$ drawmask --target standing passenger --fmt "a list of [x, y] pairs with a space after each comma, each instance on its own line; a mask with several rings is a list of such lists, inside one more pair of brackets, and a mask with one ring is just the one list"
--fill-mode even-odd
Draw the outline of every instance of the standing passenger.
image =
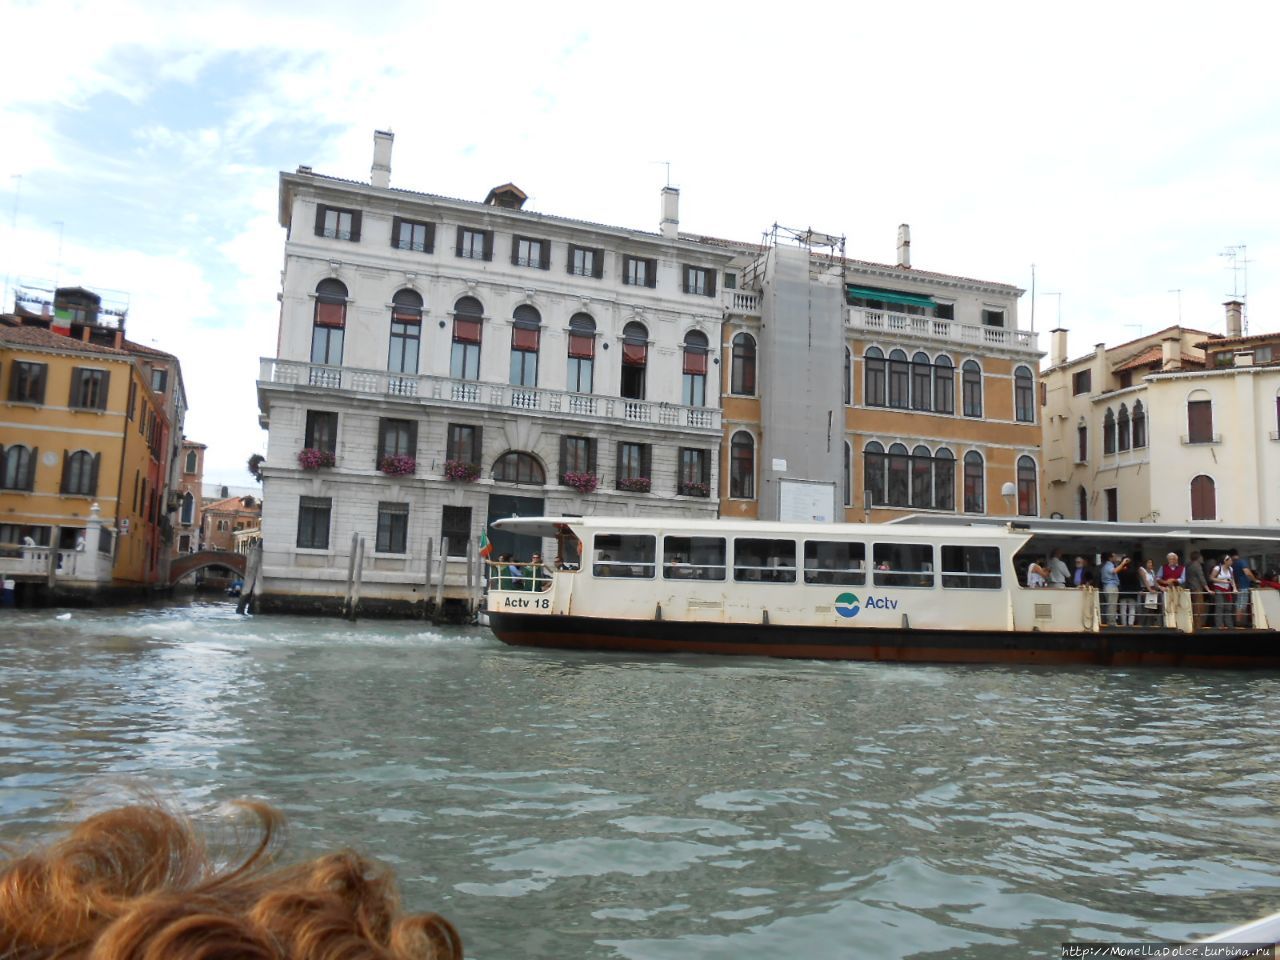
[[1117, 626], [1117, 605], [1119, 589], [1119, 573], [1128, 567], [1130, 561], [1128, 557], [1123, 558], [1117, 565], [1114, 553], [1107, 553], [1101, 569], [1102, 613], [1103, 624], [1109, 626]]
[[1233, 595], [1233, 578], [1229, 556], [1224, 556], [1212, 569], [1209, 580], [1214, 597], [1214, 624], [1216, 628], [1225, 629], [1231, 626]]
[[1119, 601], [1121, 625], [1129, 626], [1140, 625], [1143, 621], [1141, 566], [1140, 562], [1134, 562], [1119, 573], [1120, 587]]
[[1198, 551], [1192, 551], [1186, 569], [1186, 586], [1192, 592], [1193, 610], [1193, 622], [1196, 629], [1208, 626], [1208, 587], [1206, 575], [1201, 555]]
[[1050, 588], [1064, 589], [1071, 575], [1062, 557], [1062, 550], [1059, 548], [1052, 551], [1049, 563], [1049, 572], [1048, 579]]
[[1251, 627], [1250, 606], [1250, 591], [1253, 584], [1257, 582], [1257, 577], [1249, 567], [1247, 561], [1241, 558], [1237, 550], [1232, 550], [1231, 555], [1232, 572], [1236, 591], [1235, 602], [1235, 614], [1236, 626], [1243, 627]]

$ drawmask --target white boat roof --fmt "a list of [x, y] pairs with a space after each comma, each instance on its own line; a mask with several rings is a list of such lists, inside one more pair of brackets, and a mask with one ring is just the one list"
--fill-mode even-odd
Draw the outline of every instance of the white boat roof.
[[[1064, 539], [1087, 539], [1103, 542], [1126, 540], [1152, 541], [1156, 540], [1210, 542], [1230, 544], [1236, 541], [1280, 543], [1280, 528], [1260, 526], [1229, 526], [1212, 523], [1182, 524], [1088, 521], [1066, 518], [1019, 517], [1014, 522], [1017, 528], [1043, 540]], [[895, 519], [894, 526], [923, 527], [932, 530], [960, 526], [1006, 527], [1010, 522], [1007, 518], [985, 517], [942, 517], [914, 514]]]
[[726, 519], [700, 520], [675, 517], [628, 517], [595, 515], [587, 516], [566, 515], [551, 517], [513, 517], [496, 520], [492, 524], [493, 528], [514, 533], [553, 538], [566, 526], [579, 533], [603, 530], [611, 532], [661, 532], [714, 536], [797, 537], [882, 537], [897, 541], [928, 540], [955, 540], [962, 537], [968, 542], [1025, 541], [1031, 535], [1028, 530], [999, 525], [845, 523], [809, 523]]

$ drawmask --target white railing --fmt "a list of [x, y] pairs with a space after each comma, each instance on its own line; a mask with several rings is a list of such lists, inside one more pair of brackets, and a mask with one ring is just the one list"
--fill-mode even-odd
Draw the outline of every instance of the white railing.
[[530, 413], [564, 414], [601, 420], [656, 424], [719, 431], [721, 411], [716, 408], [688, 406], [466, 380], [313, 364], [305, 362], [263, 358], [260, 364], [260, 380], [268, 383], [291, 384], [322, 390], [338, 390], [400, 398], [415, 398], [430, 402], [482, 406], [493, 409], [513, 409]]
[[[87, 582], [96, 582], [102, 579], [110, 579], [111, 561], [110, 556], [103, 556], [100, 562], [98, 553], [90, 550], [58, 549], [54, 574], [56, 580]], [[48, 575], [51, 548], [40, 546], [17, 547], [14, 553], [0, 553], [0, 576], [44, 577]]]
[[724, 291], [725, 306], [730, 312], [751, 315], [756, 315], [760, 314], [759, 293], [742, 290], [735, 289]]
[[967, 344], [1037, 350], [1037, 334], [1031, 331], [975, 324], [967, 324], [941, 318], [894, 313], [851, 306], [848, 310], [848, 326], [857, 329]]

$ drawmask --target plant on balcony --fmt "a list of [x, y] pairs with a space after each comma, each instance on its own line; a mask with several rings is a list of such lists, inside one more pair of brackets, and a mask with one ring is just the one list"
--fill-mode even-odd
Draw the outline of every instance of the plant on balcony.
[[416, 470], [416, 462], [414, 457], [407, 455], [388, 455], [382, 457], [378, 464], [378, 469], [385, 474], [392, 476], [401, 476], [413, 474]]
[[640, 493], [646, 493], [650, 492], [651, 486], [651, 479], [647, 477], [631, 477], [619, 479], [617, 485], [619, 489], [627, 492]]
[[710, 489], [708, 484], [700, 481], [684, 482], [680, 488], [679, 493], [684, 496], [705, 497], [709, 496]]
[[480, 474], [480, 465], [463, 460], [451, 459], [445, 461], [444, 474], [446, 480], [468, 482], [476, 480]]
[[334, 466], [337, 460], [334, 453], [326, 450], [315, 448], [303, 448], [298, 455], [298, 463], [303, 470], [312, 470]]
[[568, 471], [562, 477], [562, 483], [575, 489], [584, 494], [589, 494], [595, 491], [598, 485], [598, 477], [592, 473]]

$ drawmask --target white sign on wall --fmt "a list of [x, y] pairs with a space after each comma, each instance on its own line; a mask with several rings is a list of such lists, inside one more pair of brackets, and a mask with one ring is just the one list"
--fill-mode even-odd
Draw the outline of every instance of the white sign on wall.
[[830, 482], [809, 481], [783, 479], [779, 480], [779, 508], [778, 519], [783, 522], [813, 522], [830, 523], [835, 521], [835, 484]]

